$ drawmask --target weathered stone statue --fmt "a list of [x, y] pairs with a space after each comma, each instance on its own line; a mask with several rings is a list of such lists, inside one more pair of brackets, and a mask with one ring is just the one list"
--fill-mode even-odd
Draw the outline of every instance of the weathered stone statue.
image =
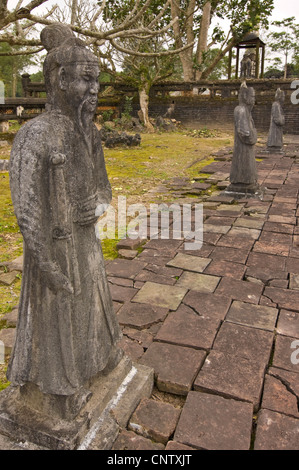
[[257, 133], [252, 116], [252, 110], [255, 103], [255, 92], [253, 88], [247, 88], [245, 81], [240, 88], [239, 97], [239, 104], [235, 109], [234, 113], [235, 131], [234, 149], [233, 154], [230, 175], [230, 185], [227, 189], [228, 192], [243, 193], [250, 193], [254, 194], [259, 188], [257, 181], [257, 173], [255, 155], [255, 145], [257, 141]]
[[[111, 200], [111, 190], [106, 171], [100, 136], [93, 119], [97, 104], [99, 68], [97, 59], [72, 32], [68, 27], [57, 24], [45, 28], [41, 34], [41, 40], [48, 52], [43, 66], [47, 93], [47, 112], [25, 124], [16, 135], [11, 154], [10, 179], [13, 204], [18, 223], [24, 239], [24, 268], [22, 289], [19, 306], [19, 317], [15, 345], [8, 369], [7, 376], [20, 403], [48, 418], [42, 427], [60, 429], [56, 421], [49, 426], [50, 419], [73, 421], [91, 398], [91, 386], [95, 379], [99, 379], [101, 394], [114, 387], [110, 384], [102, 384], [101, 379], [116, 368], [125, 357], [118, 345], [121, 334], [115, 314], [107, 280], [101, 245], [95, 234], [95, 224], [99, 216], [105, 211]], [[20, 406], [11, 397], [4, 414], [0, 414], [0, 431], [16, 419], [20, 429], [29, 429], [29, 424], [24, 425], [25, 417], [12, 406]], [[52, 437], [51, 446], [72, 447], [78, 440], [76, 429], [66, 435], [72, 443], [62, 444], [57, 436]], [[36, 442], [43, 442], [44, 436], [38, 425], [39, 420], [33, 412], [31, 424], [32, 434], [40, 432]], [[126, 375], [132, 364], [127, 362], [121, 366]], [[89, 424], [94, 410], [89, 408]], [[100, 398], [95, 409], [100, 409]], [[47, 430], [48, 441], [52, 431]], [[64, 436], [61, 430], [57, 434]]]
[[272, 105], [271, 114], [271, 120], [269, 133], [268, 137], [267, 146], [268, 151], [274, 153], [278, 153], [282, 152], [283, 144], [283, 128], [285, 124], [285, 118], [283, 110], [283, 106], [285, 99], [285, 93], [279, 88], [276, 92], [275, 97], [275, 101]]
[[240, 73], [241, 78], [251, 78], [252, 76], [252, 60], [251, 55], [249, 52], [245, 52], [245, 53], [241, 61], [241, 75]]

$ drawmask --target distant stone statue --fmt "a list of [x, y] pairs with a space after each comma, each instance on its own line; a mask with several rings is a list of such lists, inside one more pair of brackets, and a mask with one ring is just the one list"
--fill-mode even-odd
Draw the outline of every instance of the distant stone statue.
[[44, 73], [47, 92], [47, 111], [24, 125], [16, 136], [11, 153], [10, 180], [13, 204], [18, 223], [24, 239], [24, 265], [23, 282], [19, 308], [19, 319], [15, 345], [6, 375], [13, 385], [34, 384], [42, 393], [66, 397], [76, 394], [79, 408], [86, 398], [85, 383], [100, 372], [116, 365], [123, 352], [116, 346], [120, 338], [120, 329], [115, 315], [108, 285], [100, 242], [95, 235], [95, 223], [111, 201], [111, 190], [106, 171], [99, 132], [93, 122], [97, 101], [99, 68], [97, 59], [72, 32], [70, 28], [53, 24], [42, 31], [41, 40], [48, 52], [44, 65]]
[[255, 103], [255, 92], [253, 88], [247, 88], [245, 81], [240, 88], [239, 97], [239, 104], [235, 109], [234, 113], [235, 131], [234, 149], [233, 154], [230, 175], [230, 185], [227, 189], [228, 192], [245, 193], [254, 193], [258, 190], [256, 162], [255, 157], [255, 145], [257, 141], [257, 133], [252, 116], [252, 110]]
[[285, 93], [279, 88], [276, 92], [275, 97], [275, 101], [272, 105], [271, 114], [271, 120], [270, 127], [267, 144], [267, 148], [269, 152], [278, 153], [282, 151], [283, 145], [283, 128], [285, 124], [285, 118], [283, 110], [283, 106], [285, 98]]
[[241, 61], [241, 78], [251, 78], [252, 74], [252, 63], [251, 56], [247, 53], [245, 53]]

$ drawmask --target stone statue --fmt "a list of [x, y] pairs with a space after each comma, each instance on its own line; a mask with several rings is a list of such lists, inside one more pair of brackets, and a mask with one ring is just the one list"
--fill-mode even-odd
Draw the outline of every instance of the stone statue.
[[255, 145], [257, 141], [257, 134], [252, 115], [252, 110], [255, 103], [255, 92], [253, 88], [247, 88], [245, 81], [241, 86], [239, 94], [239, 104], [235, 109], [234, 113], [235, 131], [234, 149], [233, 154], [230, 175], [230, 185], [227, 189], [228, 192], [245, 193], [255, 193], [258, 189], [256, 164], [255, 155]]
[[66, 25], [55, 24], [42, 29], [41, 40], [48, 52], [43, 66], [47, 95], [47, 111], [24, 125], [15, 137], [10, 159], [10, 178], [12, 199], [17, 220], [24, 239], [24, 267], [16, 339], [7, 373], [11, 385], [0, 394], [0, 431], [15, 441], [21, 439], [54, 450], [88, 449], [90, 445], [101, 450], [111, 448], [121, 426], [125, 425], [140, 399], [151, 394], [153, 383], [153, 370], [134, 363], [120, 349], [121, 331], [115, 315], [107, 279], [100, 241], [96, 237], [95, 224], [111, 202], [111, 190], [106, 171], [100, 135], [93, 121], [97, 103], [99, 68], [97, 59]]
[[285, 118], [283, 110], [283, 104], [285, 99], [285, 95], [284, 91], [283, 91], [278, 88], [275, 95], [275, 101], [272, 105], [271, 114], [271, 120], [270, 127], [267, 144], [268, 151], [271, 152], [278, 153], [282, 151], [283, 143], [283, 128], [285, 124]]
[[246, 51], [241, 61], [241, 78], [251, 78], [252, 74], [252, 62], [250, 54], [247, 52]]
[[115, 315], [107, 281], [100, 241], [95, 237], [95, 223], [111, 201], [111, 189], [107, 176], [99, 133], [93, 122], [97, 101], [99, 68], [97, 59], [72, 32], [67, 26], [56, 25], [45, 28], [41, 34], [41, 40], [48, 52], [44, 65], [44, 72], [47, 94], [47, 112], [25, 124], [16, 135], [11, 154], [10, 179], [13, 204], [18, 223], [24, 239], [24, 265], [23, 282], [19, 308], [19, 318], [16, 341], [9, 366], [7, 376], [13, 385], [35, 384], [42, 393], [67, 396], [77, 393], [90, 378], [119, 360], [121, 353], [117, 346], [120, 336], [120, 331]]

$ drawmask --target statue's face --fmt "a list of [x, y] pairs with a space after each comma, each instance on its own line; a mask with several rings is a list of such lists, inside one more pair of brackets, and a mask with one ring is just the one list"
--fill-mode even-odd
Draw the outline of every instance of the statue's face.
[[93, 115], [96, 109], [97, 103], [97, 98], [99, 87], [99, 68], [96, 64], [87, 62], [86, 64], [70, 65], [63, 69], [63, 76], [61, 82], [63, 84], [62, 89], [64, 89], [69, 104], [76, 112], [80, 107], [84, 111]]
[[248, 94], [247, 100], [247, 104], [252, 108], [254, 106], [255, 102], [255, 90], [252, 88], [250, 88]]

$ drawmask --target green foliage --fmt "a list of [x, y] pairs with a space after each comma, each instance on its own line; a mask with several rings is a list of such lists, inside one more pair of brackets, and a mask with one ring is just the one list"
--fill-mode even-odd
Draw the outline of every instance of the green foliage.
[[[1, 56], [0, 79], [4, 82], [5, 88], [5, 97], [22, 96], [22, 92], [21, 75], [30, 65], [36, 64], [36, 60], [32, 56], [28, 55], [19, 55], [11, 56]], [[3, 42], [4, 43], [0, 43], [0, 53], [20, 52], [25, 49], [20, 46], [15, 46], [13, 47], [8, 44]]]

